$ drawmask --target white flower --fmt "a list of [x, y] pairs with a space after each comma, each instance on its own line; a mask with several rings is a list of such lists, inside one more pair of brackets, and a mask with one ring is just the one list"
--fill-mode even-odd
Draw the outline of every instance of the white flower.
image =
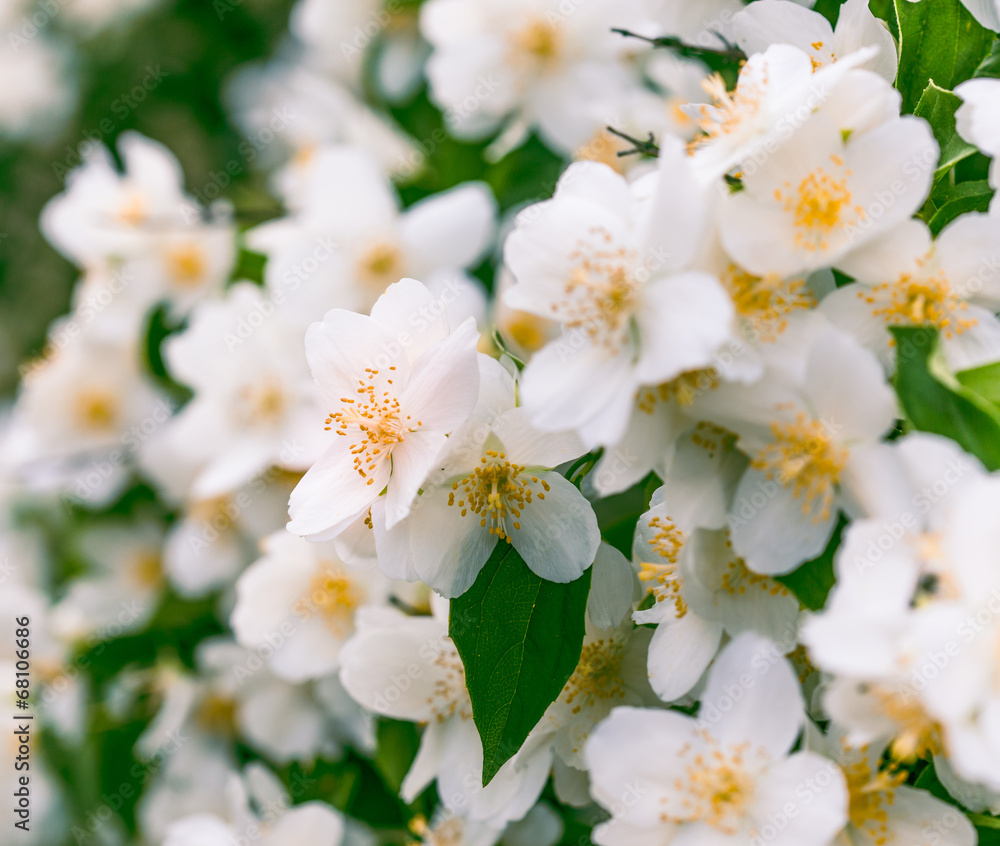
[[732, 436], [706, 425], [700, 425], [683, 438], [663, 486], [654, 492], [649, 510], [638, 519], [632, 554], [653, 604], [632, 614], [637, 623], [657, 625], [648, 654], [648, 675], [653, 688], [663, 701], [675, 701], [692, 691], [718, 650], [724, 632], [731, 636], [753, 629], [783, 644], [794, 645], [798, 602], [785, 588], [773, 580], [750, 572], [741, 558], [732, 549], [725, 526], [727, 505], [746, 462], [734, 447]]
[[[1000, 124], [997, 117], [1000, 100], [1000, 82], [994, 79], [971, 79], [956, 86], [955, 92], [964, 102], [955, 113], [957, 133], [965, 140], [979, 148], [982, 152], [993, 158], [989, 173], [989, 183], [994, 189], [1000, 185]], [[983, 0], [983, 2], [992, 4], [992, 0]]]
[[[595, 799], [612, 814], [612, 820], [595, 829], [594, 840], [602, 846], [631, 846], [636, 843], [700, 843], [755, 844], [764, 839], [779, 846], [826, 846], [847, 820], [847, 791], [843, 776], [829, 760], [810, 751], [790, 754], [804, 721], [802, 697], [794, 670], [766, 639], [744, 633], [723, 650], [710, 672], [697, 719], [676, 712], [618, 708], [598, 727], [586, 750]], [[802, 790], [809, 778], [824, 789]]]
[[181, 743], [156, 750], [164, 759], [163, 765], [154, 771], [144, 770], [149, 782], [139, 798], [136, 810], [138, 825], [148, 843], [161, 843], [171, 825], [189, 815], [215, 815], [224, 817], [228, 811], [226, 788], [231, 778], [237, 774], [236, 765], [229, 751], [223, 748], [223, 743]]
[[162, 561], [163, 528], [151, 520], [128, 523], [123, 521], [91, 527], [79, 538], [80, 549], [93, 570], [71, 582], [67, 593], [53, 609], [52, 625], [61, 637], [71, 640], [82, 640], [89, 636], [101, 641], [143, 628], [156, 611], [165, 583]]
[[152, 386], [140, 369], [140, 346], [137, 338], [107, 340], [100, 337], [95, 324], [80, 323], [73, 315], [52, 325], [46, 354], [31, 369], [23, 382], [12, 416], [12, 427], [6, 448], [13, 463], [20, 468], [31, 487], [58, 487], [71, 492], [75, 498], [98, 505], [110, 502], [126, 484], [136, 451], [146, 430], [154, 431], [171, 414], [172, 407]]
[[284, 311], [289, 311], [304, 327], [333, 307], [368, 313], [387, 287], [405, 276], [425, 280], [430, 288], [451, 288], [441, 299], [451, 305], [468, 298], [474, 302], [460, 317], [473, 314], [481, 320], [485, 315], [485, 298], [479, 286], [462, 272], [480, 262], [493, 237], [495, 202], [484, 183], [468, 183], [432, 196], [401, 212], [399, 200], [378, 162], [367, 152], [349, 147], [325, 147], [315, 153], [308, 182], [294, 199], [294, 213], [251, 230], [247, 239], [251, 247], [269, 255], [265, 282]]
[[156, 668], [153, 679], [154, 689], [163, 704], [137, 743], [137, 752], [149, 757], [162, 747], [191, 740], [207, 746], [238, 737], [276, 762], [311, 761], [318, 756], [338, 758], [346, 742], [363, 749], [372, 747], [371, 728], [358, 706], [345, 696], [334, 679], [317, 684], [293, 685], [271, 673], [263, 657], [281, 647], [268, 644], [269, 648], [246, 650], [228, 638], [220, 637], [200, 641], [195, 654], [198, 675], [189, 675], [169, 666]]
[[259, 763], [252, 763], [246, 768], [243, 779], [232, 775], [226, 786], [228, 812], [225, 817], [207, 814], [193, 815], [179, 819], [168, 827], [161, 846], [225, 846], [251, 838], [262, 846], [295, 846], [304, 842], [320, 846], [343, 846], [346, 827], [344, 817], [327, 803], [311, 801], [293, 806], [281, 782]]
[[446, 597], [460, 596], [471, 586], [498, 543], [510, 543], [533, 572], [549, 581], [568, 582], [577, 579], [594, 560], [600, 536], [594, 511], [578, 489], [552, 467], [576, 458], [584, 451], [575, 435], [541, 433], [532, 427], [523, 409], [515, 407], [515, 380], [497, 361], [481, 356], [480, 398], [470, 420], [451, 434], [446, 452], [414, 503], [410, 518], [396, 530], [406, 536], [389, 540], [383, 570], [389, 573], [397, 556], [396, 545], [407, 541], [416, 576]]
[[357, 570], [346, 568], [337, 556], [331, 543], [314, 545], [281, 529], [262, 542], [263, 556], [246, 570], [236, 583], [237, 600], [230, 619], [237, 640], [247, 649], [271, 649], [268, 664], [275, 674], [294, 683], [323, 676], [338, 669], [341, 645], [354, 633], [354, 617], [360, 607], [384, 604], [392, 586], [378, 570]]
[[686, 0], [651, 0], [648, 4], [652, 16], [663, 34], [678, 37], [687, 43], [712, 48], [719, 48], [723, 46], [718, 36], [729, 39], [731, 35], [732, 20], [743, 7], [741, 0], [703, 0], [697, 3], [691, 3]]
[[880, 468], [882, 479], [880, 495], [884, 502], [880, 519], [857, 519], [849, 525], [834, 562], [837, 580], [823, 612], [811, 616], [803, 626], [802, 638], [815, 664], [825, 671], [858, 679], [892, 678], [910, 668], [912, 657], [911, 625], [930, 601], [956, 597], [959, 583], [951, 562], [941, 554], [953, 530], [953, 515], [957, 497], [965, 487], [986, 476], [978, 462], [947, 439], [925, 434], [911, 434], [893, 443], [891, 461]]
[[71, 71], [71, 56], [67, 54], [65, 47], [40, 37], [36, 27], [32, 37], [24, 37], [21, 33], [22, 20], [30, 23], [29, 10], [25, 10], [25, 18], [11, 22], [14, 27], [3, 32], [9, 48], [0, 54], [0, 75], [5, 81], [0, 98], [0, 135], [16, 140], [24, 139], [53, 141], [73, 113], [79, 93]]
[[942, 846], [973, 846], [977, 841], [976, 833], [969, 820], [947, 803], [922, 790], [905, 785], [907, 772], [890, 767], [880, 770], [880, 762], [886, 745], [878, 742], [858, 747], [849, 745], [843, 733], [834, 728], [825, 736], [808, 720], [806, 727], [806, 747], [835, 761], [843, 771], [846, 778], [849, 796], [849, 823], [833, 842], [833, 846], [883, 846], [894, 843], [923, 843], [931, 841]]
[[483, 749], [474, 721], [462, 661], [448, 633], [447, 603], [439, 603], [434, 617], [409, 617], [393, 609], [364, 609], [357, 617], [358, 632], [341, 651], [341, 680], [346, 690], [363, 706], [381, 715], [426, 724], [418, 754], [400, 788], [404, 802], [412, 802], [432, 780], [437, 779], [437, 791], [446, 807], [498, 828], [524, 815], [536, 801], [548, 776], [552, 759], [551, 745], [542, 738], [530, 738], [518, 753], [505, 763], [487, 786], [481, 788]]
[[815, 71], [812, 58], [802, 50], [788, 44], [774, 44], [764, 52], [751, 55], [741, 69], [736, 89], [729, 93], [721, 76], [715, 75], [706, 81], [705, 88], [715, 101], [711, 104], [691, 104], [684, 109], [697, 123], [703, 135], [696, 139], [692, 165], [696, 171], [710, 178], [717, 178], [737, 168], [744, 170], [747, 164], [758, 165], [760, 158], [773, 155], [777, 146], [795, 133], [821, 105], [830, 98], [838, 85], [851, 70], [871, 58], [875, 49], [862, 50]]
[[815, 70], [871, 45], [878, 48], [878, 55], [859, 66], [874, 71], [891, 83], [895, 79], [897, 67], [896, 46], [891, 33], [883, 21], [873, 15], [866, 0], [849, 0], [841, 6], [835, 29], [825, 16], [790, 0], [760, 0], [732, 16], [732, 30], [735, 41], [748, 56], [764, 51], [773, 43], [791, 44], [810, 55]]
[[632, 44], [611, 31], [612, 27], [636, 28], [643, 24], [642, 3], [631, 0], [615, 4], [566, 6], [555, 0], [432, 0], [421, 9], [421, 31], [434, 50], [426, 65], [432, 97], [446, 115], [451, 131], [461, 138], [481, 138], [493, 132], [506, 120], [510, 120], [503, 148], [519, 143], [531, 128], [536, 128], [545, 142], [554, 149], [569, 153], [586, 142], [614, 114], [616, 99], [639, 82], [625, 60]]
[[596, 726], [610, 714], [613, 708], [621, 706], [650, 707], [660, 705], [650, 685], [646, 670], [646, 655], [652, 634], [648, 629], [634, 626], [627, 616], [620, 624], [612, 628], [598, 628], [589, 621], [578, 664], [559, 696], [547, 709], [536, 731], [553, 734], [554, 751], [564, 764], [577, 770], [587, 770], [584, 749]]
[[738, 263], [756, 275], [775, 273], [786, 276], [833, 265], [850, 252], [911, 216], [920, 206], [931, 187], [939, 150], [926, 122], [912, 117], [903, 117], [846, 140], [841, 126], [822, 110], [809, 120], [758, 166], [745, 172], [742, 190], [727, 197], [720, 211], [720, 232], [725, 247]]
[[533, 356], [522, 376], [523, 402], [535, 425], [548, 432], [574, 428], [587, 446], [618, 443], [626, 429], [639, 385], [655, 385], [711, 363], [717, 350], [730, 336], [733, 313], [731, 302], [716, 277], [689, 269], [704, 238], [708, 206], [704, 191], [690, 171], [679, 142], [664, 145], [659, 171], [631, 184], [605, 166], [587, 162], [572, 164], [562, 176], [554, 199], [520, 213], [517, 231], [506, 240], [505, 258], [518, 283], [506, 292], [506, 305], [561, 321], [564, 334]]
[[1000, 359], [1000, 326], [994, 314], [1000, 307], [997, 244], [1000, 237], [1000, 215], [968, 213], [954, 220], [933, 240], [925, 223], [910, 219], [839, 262], [842, 269], [854, 276], [859, 284], [836, 289], [823, 300], [820, 310], [836, 324], [855, 335], [891, 368], [894, 350], [888, 326], [917, 326], [938, 330], [945, 356], [952, 370], [964, 370]]
[[813, 333], [783, 351], [796, 372], [772, 372], [753, 386], [724, 385], [701, 399], [702, 410], [710, 419], [739, 435], [738, 445], [751, 459], [735, 491], [728, 519], [733, 546], [752, 571], [762, 574], [787, 573], [823, 550], [834, 528], [840, 506], [855, 514], [864, 514], [878, 505], [871, 496], [881, 478], [878, 469], [885, 453], [878, 440], [892, 425], [896, 416], [896, 400], [875, 357], [848, 336], [817, 318]]
[[186, 461], [199, 467], [190, 491], [194, 497], [204, 499], [232, 492], [272, 465], [303, 470], [319, 453], [322, 440], [318, 394], [297, 348], [299, 330], [284, 321], [272, 301], [250, 282], [231, 286], [224, 301], [205, 302], [196, 310], [187, 329], [167, 340], [165, 355], [172, 377], [194, 389], [195, 396], [170, 423], [163, 435]]
[[150, 247], [158, 228], [183, 226], [196, 205], [183, 191], [183, 175], [176, 159], [163, 145], [130, 131], [122, 135], [118, 147], [126, 169], [120, 174], [107, 149], [98, 145], [89, 151], [83, 165], [68, 175], [66, 191], [49, 202], [43, 212], [41, 223], [43, 231], [56, 248], [82, 267], [100, 264], [111, 258], [135, 255]]
[[451, 332], [444, 309], [419, 282], [407, 278], [391, 286], [373, 307], [371, 318], [338, 309], [328, 313], [322, 323], [313, 324], [306, 336], [306, 354], [328, 412], [327, 424], [331, 444], [291, 494], [289, 530], [314, 540], [330, 540], [366, 512], [385, 489], [387, 529], [408, 515], [412, 501], [446, 444], [446, 436], [466, 420], [475, 403], [479, 384], [475, 324], [471, 318]]
[[[328, 144], [349, 144], [369, 150], [389, 173], [408, 176], [418, 171], [423, 163], [423, 155], [401, 129], [359, 99], [352, 90], [312, 63], [293, 61], [294, 56], [280, 56], [265, 64], [251, 64], [240, 68], [227, 87], [227, 99], [234, 119], [247, 137], [243, 147], [247, 158], [264, 167], [272, 167], [291, 158], [286, 172], [278, 177], [281, 182], [298, 182], [308, 178], [310, 160], [318, 147]], [[218, 186], [210, 181], [203, 191], [210, 199], [218, 195]]]

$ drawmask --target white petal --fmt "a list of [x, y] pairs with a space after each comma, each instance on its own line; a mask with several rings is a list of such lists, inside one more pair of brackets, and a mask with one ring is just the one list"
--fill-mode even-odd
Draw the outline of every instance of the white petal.
[[434, 431], [418, 432], [407, 435], [404, 441], [396, 446], [392, 453], [392, 474], [389, 481], [385, 505], [386, 528], [391, 529], [400, 521], [408, 517], [414, 499], [446, 447], [447, 439], [444, 434]]
[[450, 432], [467, 420], [475, 405], [479, 389], [479, 365], [476, 347], [479, 337], [474, 320], [470, 317], [448, 337], [431, 348], [414, 363], [408, 384], [400, 397], [400, 405], [411, 419], [409, 424], [446, 433]]
[[756, 747], [764, 747], [775, 759], [784, 756], [796, 741], [804, 721], [804, 704], [797, 676], [777, 644], [755, 633], [747, 632], [737, 636], [720, 653], [709, 672], [698, 715], [698, 724], [722, 743], [738, 743], [749, 741]]
[[401, 219], [401, 233], [410, 253], [425, 257], [423, 263], [429, 268], [443, 266], [458, 268], [471, 267], [481, 259], [492, 238], [496, 205], [489, 188], [485, 183], [466, 183], [421, 201], [408, 208]]
[[425, 583], [446, 597], [460, 596], [472, 585], [497, 543], [497, 536], [480, 526], [480, 516], [471, 512], [462, 517], [459, 505], [448, 506], [448, 499], [452, 491], [448, 488], [433, 488], [421, 496], [415, 505], [410, 527], [410, 543], [416, 572]]
[[832, 533], [837, 518], [836, 509], [832, 508], [829, 517], [803, 512], [803, 499], [793, 494], [792, 486], [780, 486], [777, 481], [769, 480], [763, 471], [747, 468], [734, 494], [733, 509], [730, 515], [730, 531], [734, 547], [752, 571], [769, 575], [787, 573], [797, 568], [800, 564], [817, 556], [825, 547]]
[[587, 613], [590, 620], [596, 627], [603, 629], [617, 629], [631, 609], [632, 603], [638, 592], [638, 581], [632, 564], [617, 549], [602, 541], [595, 556], [591, 578], [591, 589], [588, 598]]
[[[841, 770], [831, 760], [813, 752], [801, 752], [792, 756], [767, 773], [757, 785], [753, 801], [752, 817], [758, 826], [769, 825], [777, 830], [771, 842], [780, 846], [826, 846], [848, 822], [848, 792], [846, 780]], [[781, 826], [774, 823], [776, 819], [781, 819]]]
[[574, 459], [586, 452], [578, 437], [569, 432], [542, 432], [532, 426], [528, 413], [524, 408], [513, 408], [502, 415], [493, 425], [493, 432], [503, 445], [508, 459], [515, 463], [528, 467], [552, 468]]
[[374, 472], [364, 477], [359, 476], [347, 437], [336, 437], [333, 444], [297, 484], [290, 497], [288, 531], [315, 540], [328, 540], [360, 516], [371, 504], [388, 483], [391, 468], [388, 454], [377, 464]]
[[689, 693], [702, 676], [717, 652], [724, 627], [720, 622], [706, 620], [689, 611], [681, 617], [660, 623], [653, 635], [648, 656], [649, 681], [653, 689], [663, 701], [672, 702]]
[[731, 300], [715, 277], [701, 273], [687, 273], [653, 281], [643, 291], [641, 305], [635, 317], [641, 337], [641, 352], [636, 371], [636, 377], [642, 384], [653, 385], [667, 381], [685, 372], [709, 365], [721, 345], [730, 337], [734, 310]]
[[[600, 541], [600, 533], [592, 507], [576, 487], [555, 471], [538, 471], [539, 482], [530, 484], [534, 494], [532, 502], [523, 507], [519, 518], [509, 518], [507, 530], [513, 545], [530, 569], [545, 580], [564, 583], [576, 580], [593, 563]], [[513, 526], [514, 519], [520, 523], [520, 529]]]

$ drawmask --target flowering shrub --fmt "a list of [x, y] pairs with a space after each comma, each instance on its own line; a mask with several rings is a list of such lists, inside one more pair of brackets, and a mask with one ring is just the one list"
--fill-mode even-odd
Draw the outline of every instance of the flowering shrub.
[[[1000, 5], [990, 0], [423, 0], [297, 0], [274, 58], [241, 66], [223, 84], [239, 156], [190, 174], [171, 153], [172, 139], [110, 128], [58, 173], [65, 183], [40, 214], [41, 233], [79, 272], [70, 306], [29, 361], [0, 429], [0, 675], [15, 721], [2, 783], [12, 811], [0, 843], [164, 846], [360, 846], [364, 844], [678, 846], [971, 846], [1000, 840], [1000, 212], [991, 209], [1000, 152]], [[0, 135], [44, 145], [87, 93], [67, 75], [75, 46], [109, 27], [131, 27], [153, 3], [20, 5], [3, 18], [14, 90], [0, 94]], [[139, 87], [153, 98], [164, 73], [150, 67]], [[216, 0], [211, 10], [222, 23], [242, 4]], [[74, 20], [61, 42], [48, 22]], [[246, 189], [252, 171], [267, 189]]]

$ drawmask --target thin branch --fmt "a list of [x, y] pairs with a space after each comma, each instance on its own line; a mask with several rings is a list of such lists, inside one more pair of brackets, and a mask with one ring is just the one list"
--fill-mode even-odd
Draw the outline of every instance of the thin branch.
[[659, 155], [659, 148], [655, 141], [654, 133], [650, 132], [646, 141], [638, 139], [614, 128], [608, 125], [606, 128], [608, 132], [634, 145], [631, 149], [620, 151], [616, 154], [620, 157], [637, 154], [645, 155], [654, 158]]
[[709, 55], [735, 62], [746, 61], [746, 55], [739, 47], [729, 42], [718, 33], [713, 33], [719, 39], [723, 46], [718, 48], [689, 44], [675, 36], [667, 36], [651, 37], [620, 28], [614, 28], [610, 30], [625, 37], [636, 38], [646, 42], [656, 48], [662, 48], [671, 49], [688, 58], [698, 58]]

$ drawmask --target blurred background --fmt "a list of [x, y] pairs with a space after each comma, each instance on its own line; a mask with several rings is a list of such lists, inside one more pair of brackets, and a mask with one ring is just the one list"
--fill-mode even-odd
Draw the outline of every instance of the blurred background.
[[[224, 84], [239, 65], [271, 55], [286, 32], [291, 0], [53, 0], [36, 4], [2, 0], [0, 18], [5, 25], [0, 48], [0, 163], [0, 394], [9, 397], [15, 388], [20, 363], [42, 352], [47, 324], [69, 308], [70, 290], [79, 272], [41, 237], [38, 221], [43, 204], [62, 189], [67, 171], [80, 164], [80, 156], [94, 140], [113, 148], [119, 134], [133, 129], [167, 144], [179, 159], [192, 188], [205, 184], [211, 172], [242, 156], [238, 147], [244, 140], [222, 103]], [[267, 202], [260, 171], [244, 166], [227, 191], [252, 203]]]

